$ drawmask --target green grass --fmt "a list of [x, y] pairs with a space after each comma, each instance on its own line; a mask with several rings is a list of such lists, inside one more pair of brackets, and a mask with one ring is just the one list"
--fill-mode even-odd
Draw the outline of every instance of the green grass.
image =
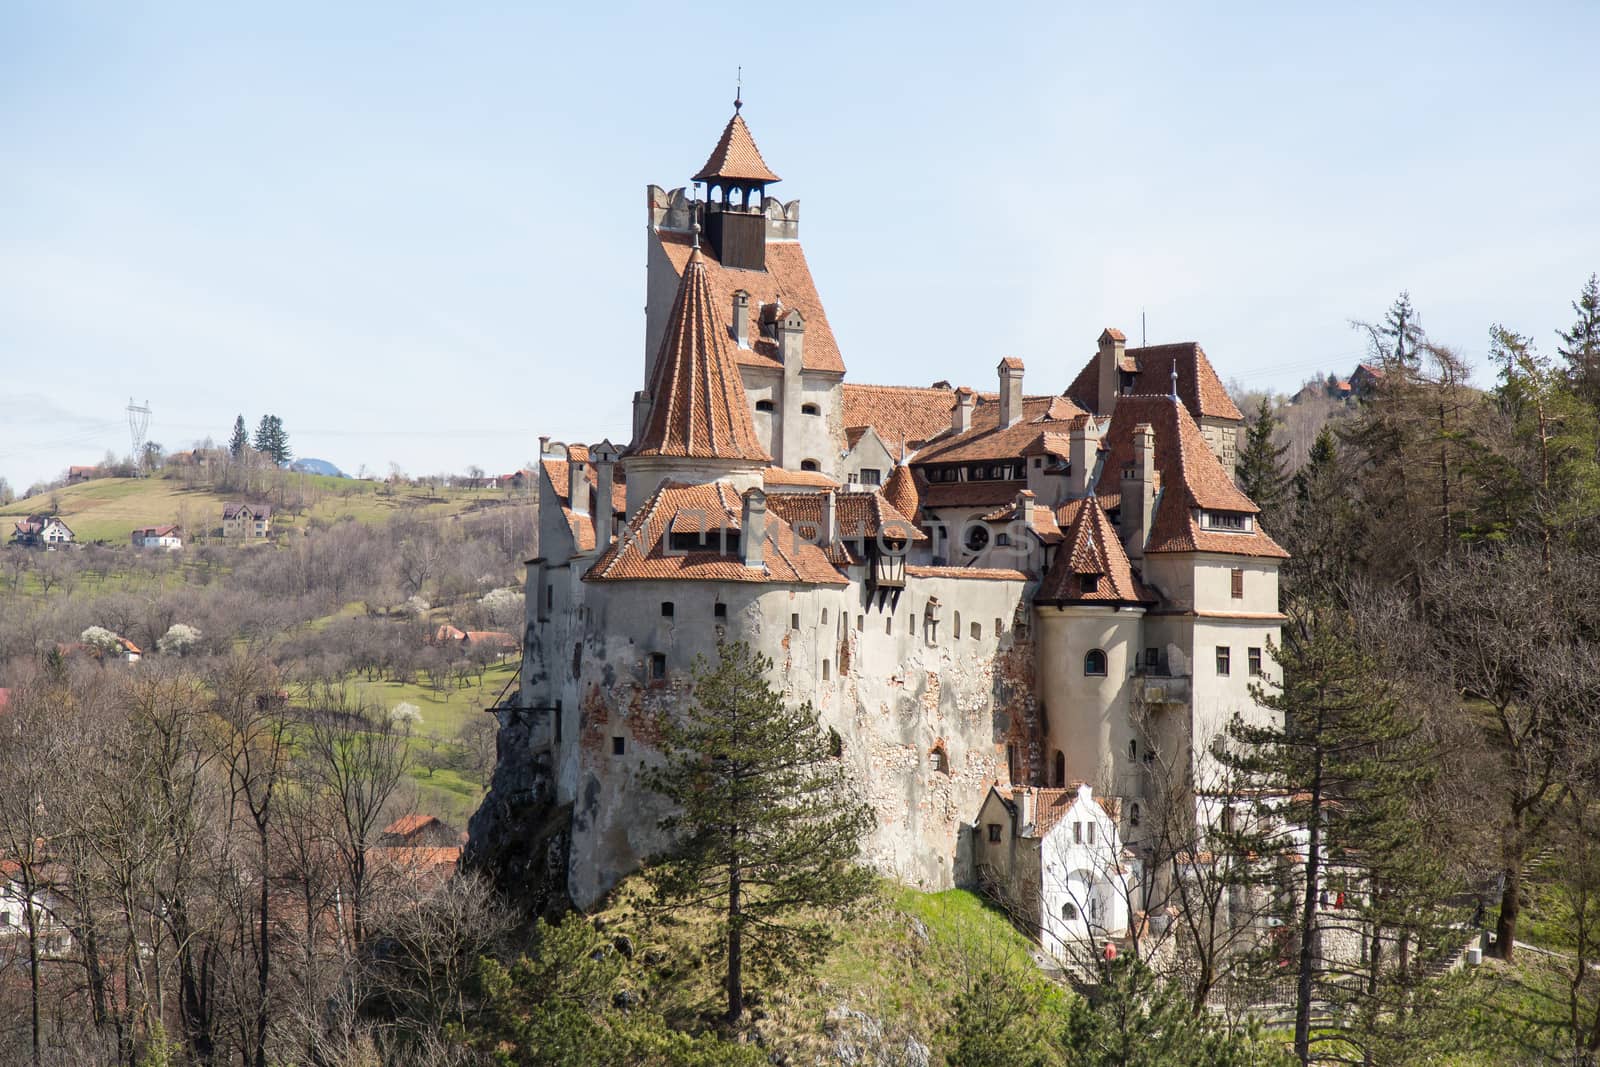
[[176, 475], [136, 479], [118, 478], [96, 479], [0, 506], [0, 516], [18, 516], [51, 511], [52, 498], [59, 498], [61, 516], [81, 542], [127, 543], [133, 527], [180, 522], [192, 536], [220, 526], [222, 507], [231, 500], [250, 499], [278, 503], [278, 486], [305, 499], [305, 510], [299, 515], [282, 514], [274, 521], [277, 528], [295, 529], [313, 521], [332, 522], [345, 518], [374, 523], [401, 513], [413, 513], [425, 517], [443, 517], [494, 504], [528, 501], [527, 497], [508, 490], [443, 488], [437, 491], [422, 487], [390, 487], [381, 483], [289, 472], [267, 472], [260, 490], [252, 493], [220, 492], [204, 485], [188, 486]]
[[[836, 1062], [827, 1016], [841, 1007], [860, 1012], [882, 1023], [886, 1034], [903, 1044], [906, 1036], [931, 1045], [970, 964], [997, 964], [1046, 984], [1031, 958], [1031, 944], [1005, 917], [972, 893], [960, 889], [928, 894], [884, 884], [843, 924], [821, 915], [838, 933], [837, 941], [812, 971], [770, 984], [747, 982], [753, 1004], [765, 1017], [763, 1032], [791, 1063]], [[645, 1005], [681, 1025], [691, 1025], [722, 1008], [721, 956], [711, 915], [679, 911], [663, 916], [641, 907], [648, 891], [641, 878], [625, 881], [597, 914], [608, 933], [625, 933], [635, 945], [634, 957], [626, 966], [623, 982], [642, 996]], [[1052, 987], [1049, 996], [1070, 996]]]
[[464, 723], [483, 714], [509, 682], [517, 677], [518, 662], [512, 659], [491, 667], [485, 672], [481, 686], [475, 679], [468, 688], [460, 688], [450, 685], [440, 692], [425, 684], [352, 679], [350, 684], [359, 695], [390, 710], [401, 703], [410, 703], [418, 708], [423, 721], [416, 731], [420, 734], [450, 740], [455, 737]]

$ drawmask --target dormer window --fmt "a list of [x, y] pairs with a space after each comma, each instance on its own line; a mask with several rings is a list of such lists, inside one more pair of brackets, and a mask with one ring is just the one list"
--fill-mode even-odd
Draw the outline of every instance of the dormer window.
[[1203, 529], [1225, 532], [1251, 532], [1253, 528], [1253, 516], [1240, 512], [1201, 510], [1201, 524]]
[[720, 555], [739, 555], [741, 551], [740, 531], [722, 528], [716, 528], [708, 531], [671, 531], [668, 536], [669, 550], [678, 553], [696, 552], [701, 553], [714, 553]]
[[1101, 576], [1096, 574], [1084, 574], [1079, 576], [1079, 588], [1080, 594], [1085, 595], [1096, 594], [1099, 590]]

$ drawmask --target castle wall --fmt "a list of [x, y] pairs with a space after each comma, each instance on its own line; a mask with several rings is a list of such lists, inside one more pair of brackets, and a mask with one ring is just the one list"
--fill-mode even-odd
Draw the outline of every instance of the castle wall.
[[[586, 907], [666, 842], [655, 828], [664, 811], [644, 786], [644, 771], [657, 762], [662, 718], [691, 699], [688, 682], [696, 656], [714, 657], [718, 638], [742, 639], [775, 661], [772, 680], [791, 700], [812, 699], [824, 726], [839, 733], [845, 762], [880, 821], [865, 845], [867, 863], [908, 885], [941, 890], [968, 879], [970, 863], [962, 848], [962, 829], [992, 781], [1009, 781], [1008, 755], [1029, 768], [1034, 734], [1030, 631], [1014, 627], [1023, 582], [916, 578], [897, 601], [880, 604], [860, 586], [796, 587], [754, 583], [660, 582], [587, 583], [577, 610], [540, 622], [531, 642], [525, 703], [561, 701], [555, 772], [557, 802], [574, 804], [568, 882], [573, 902]], [[937, 596], [948, 620], [959, 605], [965, 630], [957, 639], [950, 625], [926, 626], [928, 598]], [[666, 656], [666, 678], [651, 680], [650, 656]], [[719, 598], [727, 607], [720, 626], [713, 612]], [[551, 568], [546, 576], [558, 584], [566, 570]], [[670, 619], [660, 614], [663, 601], [674, 604]], [[980, 620], [980, 637], [973, 639], [969, 623]], [[944, 752], [943, 770], [936, 764], [934, 749]]]

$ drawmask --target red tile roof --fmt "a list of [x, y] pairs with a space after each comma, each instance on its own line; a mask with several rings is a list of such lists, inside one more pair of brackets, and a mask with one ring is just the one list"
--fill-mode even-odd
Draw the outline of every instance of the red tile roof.
[[781, 180], [766, 165], [742, 116], [737, 111], [728, 123], [706, 163], [695, 176], [693, 180], [713, 182], [723, 180], [766, 183]]
[[907, 576], [925, 578], [946, 578], [1001, 581], [1027, 581], [1029, 576], [1015, 569], [938, 566], [919, 566], [907, 565], [906, 570]]
[[1155, 462], [1162, 490], [1145, 550], [1149, 552], [1209, 551], [1253, 556], [1286, 558], [1288, 554], [1258, 527], [1247, 534], [1202, 530], [1196, 511], [1202, 509], [1255, 515], [1260, 510], [1236, 486], [1210, 448], [1186, 407], [1167, 396], [1120, 396], [1102, 447], [1107, 451], [1097, 494], [1103, 507], [1120, 506], [1121, 470], [1134, 459], [1133, 433], [1137, 424], [1150, 423], [1155, 433]]
[[844, 425], [849, 428], [872, 427], [888, 448], [897, 449], [902, 443], [908, 448], [919, 448], [930, 440], [950, 430], [956, 391], [948, 387], [925, 388], [858, 384], [847, 382], [842, 387], [842, 412]]
[[[765, 271], [725, 268], [719, 263], [714, 249], [704, 246], [701, 251], [708, 281], [733, 358], [738, 365], [781, 369], [776, 341], [752, 335], [748, 350], [735, 347], [726, 324], [731, 314], [733, 295], [739, 289], [749, 293], [752, 334], [760, 320], [760, 308], [771, 303], [798, 310], [805, 322], [802, 370], [843, 374], [845, 370], [839, 347], [829, 324], [800, 243], [796, 241], [772, 241], [765, 244]], [[677, 273], [683, 274], [691, 251], [691, 234], [657, 230], [656, 237]]]
[[924, 510], [945, 507], [995, 507], [1013, 500], [1018, 491], [1027, 487], [1026, 481], [1021, 479], [1003, 480], [929, 483], [925, 481], [919, 482], [921, 504]]
[[414, 813], [399, 817], [381, 830], [384, 835], [408, 836], [428, 827], [434, 824], [442, 825], [437, 817], [428, 814]]
[[1009, 459], [1018, 459], [1047, 432], [1062, 434], [1087, 423], [1087, 414], [1067, 397], [1045, 396], [1024, 398], [1022, 419], [1007, 428], [999, 426], [999, 402], [981, 400], [974, 410], [969, 431], [939, 439], [918, 453], [914, 461], [919, 467], [927, 464]]
[[[1115, 528], [1095, 499], [1069, 501], [1061, 507], [1059, 517], [1063, 530], [1063, 541], [1035, 597], [1036, 602], [1049, 604], [1070, 603], [1088, 603], [1125, 604], [1154, 603], [1157, 599], [1136, 576]], [[1098, 584], [1094, 592], [1083, 592], [1082, 578], [1098, 575]]]
[[[918, 529], [912, 519], [894, 507], [881, 492], [835, 493], [835, 516], [839, 537], [843, 539], [874, 539], [881, 533], [890, 538], [903, 538], [913, 541], [927, 540], [927, 535]], [[768, 493], [767, 498], [769, 514], [776, 513], [787, 523], [804, 534], [821, 527], [825, 493]]]
[[884, 497], [898, 512], [912, 519], [916, 519], [920, 504], [920, 497], [915, 478], [909, 466], [903, 463], [894, 469], [882, 490]]
[[[1242, 421], [1243, 417], [1197, 342], [1181, 343], [1125, 349], [1124, 365], [1136, 374], [1132, 393], [1144, 395], [1168, 395], [1171, 390], [1171, 371], [1175, 362], [1178, 368], [1178, 394], [1195, 419], [1206, 417]], [[1087, 410], [1104, 416], [1099, 409], [1099, 358], [1092, 356], [1065, 393]]]
[[[1062, 530], [1053, 512], [1047, 507], [1036, 504], [1032, 509], [1031, 531], [1045, 544], [1056, 544], [1062, 540]], [[983, 516], [983, 521], [994, 523], [1010, 523], [1018, 520], [1020, 516], [1020, 506], [1015, 501]], [[1031, 491], [1022, 490], [1029, 498], [1035, 496]]]
[[638, 510], [616, 541], [583, 577], [587, 581], [664, 579], [812, 584], [848, 584], [820, 548], [804, 542], [777, 513], [769, 511], [766, 518], [766, 541], [762, 567], [745, 567], [741, 556], [721, 554], [715, 551], [669, 552], [666, 536], [671, 529], [694, 532], [704, 529], [740, 530], [743, 501], [728, 483], [693, 485], [664, 482]]
[[710, 286], [702, 255], [696, 248], [688, 258], [652, 374], [650, 410], [639, 437], [629, 449], [632, 456], [660, 456], [770, 463], [771, 459], [756, 434], [742, 379], [729, 351], [732, 347], [725, 321]]
[[806, 486], [824, 490], [841, 488], [839, 482], [817, 471], [798, 471], [775, 467], [767, 467], [762, 472], [764, 485], [773, 487], [794, 486]]
[[[595, 546], [594, 528], [590, 516], [578, 514], [572, 510], [569, 495], [570, 486], [569, 463], [587, 461], [587, 449], [580, 445], [568, 446], [569, 460], [545, 459], [540, 462], [550, 481], [553, 498], [561, 507], [578, 552], [592, 551]], [[617, 465], [613, 470], [612, 502], [614, 517], [626, 511], [626, 487], [622, 465]], [[591, 503], [598, 488], [597, 476], [593, 465], [588, 465], [584, 475], [590, 490]]]

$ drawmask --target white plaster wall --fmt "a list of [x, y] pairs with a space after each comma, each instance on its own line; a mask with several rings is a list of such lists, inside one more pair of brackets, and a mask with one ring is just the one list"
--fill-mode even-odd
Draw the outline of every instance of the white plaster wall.
[[[1277, 640], [1278, 628], [1275, 623], [1225, 620], [1201, 617], [1194, 622], [1195, 661], [1193, 682], [1192, 727], [1194, 738], [1202, 743], [1195, 752], [1197, 774], [1214, 775], [1217, 770], [1204, 741], [1222, 735], [1237, 711], [1250, 723], [1267, 723], [1275, 713], [1257, 705], [1250, 692], [1251, 683], [1267, 683], [1280, 678], [1282, 673], [1267, 651], [1268, 639]], [[1263, 649], [1263, 677], [1251, 677], [1248, 667], [1248, 649], [1253, 646]], [[1217, 673], [1216, 650], [1217, 646], [1227, 646], [1231, 652], [1230, 672], [1226, 677]]]
[[[1077, 800], [1041, 843], [1040, 941], [1045, 950], [1059, 955], [1063, 947], [1091, 947], [1107, 938], [1119, 938], [1128, 930], [1131, 900], [1138, 900], [1138, 868], [1131, 863], [1124, 869], [1119, 862], [1122, 844], [1112, 819], [1097, 802]], [[1095, 824], [1094, 845], [1088, 844], [1086, 828], [1082, 843], [1075, 839], [1074, 824]], [[1076, 914], [1071, 918], [1063, 917], [1063, 906], [1070, 903]]]
[[[1037, 608], [1039, 699], [1048, 720], [1045, 766], [1047, 775], [1053, 775], [1054, 755], [1059, 749], [1065, 756], [1066, 782], [1087, 781], [1102, 795], [1120, 795], [1137, 787], [1137, 764], [1128, 760], [1128, 741], [1137, 735], [1131, 712], [1133, 662], [1142, 641], [1143, 609], [1069, 606]], [[1104, 677], [1084, 675], [1084, 655], [1096, 647], [1107, 653], [1107, 673]]]
[[879, 471], [879, 488], [887, 482], [897, 463], [897, 457], [890, 452], [888, 445], [869, 429], [845, 455], [839, 462], [838, 477], [843, 481], [865, 468]]
[[[1201, 612], [1219, 612], [1265, 614], [1276, 613], [1279, 609], [1278, 582], [1278, 560], [1208, 554], [1197, 554], [1191, 557], [1193, 574], [1192, 608]], [[1232, 598], [1231, 572], [1236, 569], [1243, 570], [1243, 599]]]

